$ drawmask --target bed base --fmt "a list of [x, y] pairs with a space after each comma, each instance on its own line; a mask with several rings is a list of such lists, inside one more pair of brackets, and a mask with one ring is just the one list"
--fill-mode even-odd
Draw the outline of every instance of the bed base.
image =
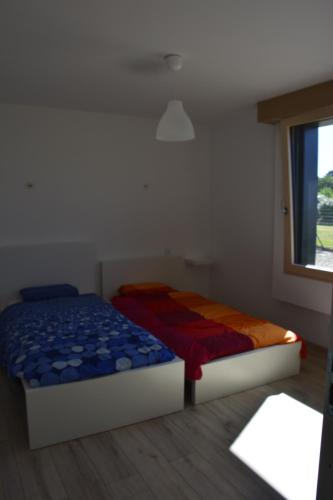
[[193, 404], [199, 404], [211, 400], [220, 398], [250, 389], [298, 374], [300, 370], [300, 356], [301, 342], [279, 345], [258, 349], [248, 352], [226, 357], [222, 359], [215, 360], [202, 366], [202, 379], [195, 381], [191, 381], [191, 400]]
[[176, 358], [170, 362], [131, 370], [103, 377], [58, 385], [36, 388], [30, 388], [27, 383], [23, 382], [26, 400], [29, 441], [30, 449], [38, 448], [109, 430], [182, 410], [184, 406], [184, 361]]

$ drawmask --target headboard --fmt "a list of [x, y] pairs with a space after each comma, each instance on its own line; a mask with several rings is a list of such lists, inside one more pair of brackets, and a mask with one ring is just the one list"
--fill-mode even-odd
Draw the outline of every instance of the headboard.
[[19, 298], [18, 291], [24, 287], [61, 283], [65, 282], [77, 286], [80, 293], [93, 292], [100, 292], [95, 246], [87, 242], [68, 242], [64, 243], [55, 243], [13, 246], [0, 246], [0, 302], [2, 306], [13, 300]]
[[105, 298], [109, 298], [117, 293], [119, 286], [126, 283], [143, 282], [162, 282], [181, 290], [192, 290], [207, 296], [210, 296], [210, 270], [207, 268], [194, 268], [185, 264], [183, 257], [175, 256], [157, 256], [153, 257], [129, 258], [110, 259], [102, 262], [102, 293]]

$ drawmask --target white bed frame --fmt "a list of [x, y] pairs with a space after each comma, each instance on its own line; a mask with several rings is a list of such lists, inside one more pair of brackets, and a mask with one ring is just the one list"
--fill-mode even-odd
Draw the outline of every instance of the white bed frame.
[[[159, 364], [92, 379], [70, 383], [38, 388], [32, 388], [23, 380], [23, 387], [25, 392], [30, 448], [34, 449], [96, 433], [181, 410], [184, 406], [184, 361], [176, 358], [170, 362]], [[20, 288], [54, 283], [67, 282], [77, 286], [81, 292], [100, 292], [94, 246], [89, 243], [56, 243], [54, 244], [13, 247], [0, 247], [0, 300], [4, 305], [17, 297], [17, 292]]]
[[31, 388], [24, 382], [28, 422], [29, 442], [31, 449], [38, 448], [127, 425], [182, 410], [184, 406], [184, 362], [177, 357], [171, 362], [150, 366], [92, 379], [70, 383], [39, 388]]
[[[191, 381], [191, 399], [193, 404], [198, 404], [246, 390], [298, 374], [300, 370], [300, 353], [301, 343], [296, 343], [273, 346], [215, 360], [202, 366], [203, 376], [199, 381]], [[184, 262], [180, 262], [178, 257], [153, 257], [142, 259], [114, 259], [102, 262], [102, 292], [104, 296], [109, 298], [111, 294], [115, 294], [119, 286], [127, 282], [146, 281], [161, 281], [181, 289], [191, 289], [197, 292], [202, 286], [201, 282], [196, 283], [194, 279], [203, 278], [195, 274], [190, 278], [188, 274], [191, 270], [186, 268]], [[192, 283], [192, 288], [188, 288], [188, 283]]]
[[195, 381], [191, 381], [191, 399], [194, 404], [199, 404], [211, 400], [226, 396], [298, 374], [300, 370], [300, 342], [288, 344], [279, 345], [262, 348], [212, 361], [202, 366], [202, 379]]

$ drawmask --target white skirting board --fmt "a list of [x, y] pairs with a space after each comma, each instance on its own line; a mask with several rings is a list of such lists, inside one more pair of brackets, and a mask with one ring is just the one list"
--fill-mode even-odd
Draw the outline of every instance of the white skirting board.
[[170, 362], [131, 370], [106, 376], [82, 381], [38, 388], [30, 388], [27, 383], [23, 382], [26, 398], [28, 428], [30, 448], [34, 449], [131, 424], [181, 410], [184, 406], [184, 361], [177, 358]]
[[203, 375], [201, 380], [191, 382], [191, 398], [193, 404], [199, 404], [211, 400], [226, 396], [298, 374], [300, 370], [300, 356], [301, 342], [279, 345], [263, 348], [216, 360], [202, 366]]

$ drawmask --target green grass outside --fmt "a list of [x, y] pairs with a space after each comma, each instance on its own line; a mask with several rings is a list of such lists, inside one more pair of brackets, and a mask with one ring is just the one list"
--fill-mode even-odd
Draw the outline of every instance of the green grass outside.
[[323, 245], [325, 249], [332, 250], [333, 250], [333, 226], [319, 225], [317, 225], [317, 245], [319, 248]]

